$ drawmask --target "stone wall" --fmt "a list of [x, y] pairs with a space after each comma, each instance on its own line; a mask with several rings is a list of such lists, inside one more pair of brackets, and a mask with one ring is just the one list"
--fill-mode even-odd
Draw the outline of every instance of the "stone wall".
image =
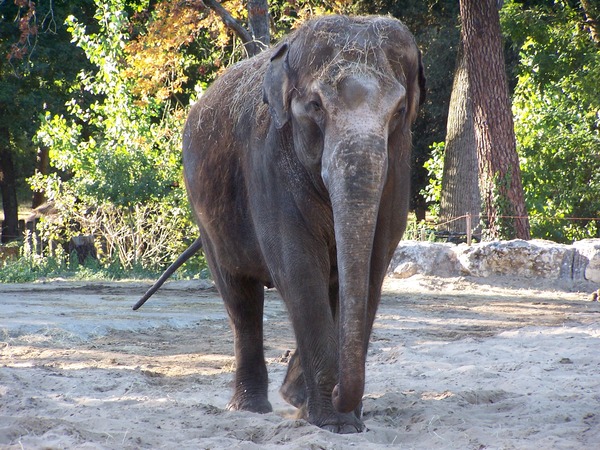
[[508, 276], [530, 278], [585, 280], [600, 283], [600, 239], [589, 239], [576, 242], [572, 245], [565, 245], [542, 240], [525, 241], [521, 240], [486, 242], [473, 245], [408, 241], [402, 241], [397, 248], [389, 268], [389, 275], [398, 278], [407, 278], [416, 274], [440, 276], [444, 277], [465, 276], [485, 277], [492, 276]]

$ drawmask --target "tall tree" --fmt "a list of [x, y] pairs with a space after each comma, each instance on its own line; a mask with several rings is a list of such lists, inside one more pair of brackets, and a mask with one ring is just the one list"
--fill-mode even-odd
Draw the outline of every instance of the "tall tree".
[[487, 227], [491, 238], [530, 238], [529, 223], [526, 210], [518, 157], [516, 149], [516, 142], [505, 68], [499, 17], [496, 0], [460, 0], [460, 11], [463, 28], [464, 45], [469, 81], [472, 91], [473, 111], [479, 166], [479, 177], [480, 189], [487, 218]]
[[[70, 42], [71, 37], [64, 25], [65, 18], [75, 11], [84, 16], [90, 12], [91, 0], [38, 2], [18, 0], [0, 2], [0, 181], [5, 221], [1, 240], [5, 242], [18, 238], [17, 186], [25, 184], [23, 179], [33, 174], [37, 150], [33, 138], [45, 109], [51, 109], [61, 113], [65, 111], [64, 102], [75, 95], [71, 89], [80, 69], [85, 66], [85, 58]], [[82, 100], [82, 95], [78, 95], [78, 101]]]
[[13, 156], [11, 149], [11, 138], [9, 128], [5, 126], [0, 126], [0, 188], [1, 198], [3, 206], [4, 218], [2, 222], [1, 237], [1, 243], [9, 242], [18, 238], [18, 207], [16, 191], [16, 183]]
[[440, 222], [447, 222], [446, 227], [451, 232], [464, 232], [467, 225], [466, 219], [451, 220], [469, 213], [477, 220], [481, 211], [481, 199], [478, 181], [478, 163], [477, 150], [474, 129], [472, 103], [470, 95], [469, 81], [463, 43], [461, 38], [458, 52], [448, 116], [444, 158], [440, 207]]
[[[17, 19], [10, 25], [3, 26], [0, 35], [0, 79], [2, 83], [0, 90], [0, 139], [0, 188], [4, 217], [0, 233], [2, 243], [9, 242], [18, 238], [18, 207], [15, 171], [14, 127], [15, 103], [13, 99], [15, 86], [22, 84], [22, 79], [13, 75], [18, 72], [10, 66], [13, 59], [22, 59], [27, 53], [27, 47], [30, 39], [37, 34], [37, 28], [31, 19], [35, 17], [35, 5], [15, 1], [16, 13]], [[8, 10], [1, 10], [0, 23], [8, 22]]]
[[249, 28], [255, 42], [259, 43], [264, 48], [268, 47], [270, 43], [270, 37], [269, 14], [267, 0], [248, 0], [247, 6], [248, 14]]
[[600, 7], [596, 1], [592, 0], [581, 0], [581, 4], [583, 9], [586, 22], [588, 28], [593, 41], [598, 45], [600, 45]]

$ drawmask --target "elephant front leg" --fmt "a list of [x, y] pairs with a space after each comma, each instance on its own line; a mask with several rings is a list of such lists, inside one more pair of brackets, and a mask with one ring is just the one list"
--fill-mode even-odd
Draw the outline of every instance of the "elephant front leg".
[[319, 427], [337, 433], [355, 433], [363, 430], [364, 426], [360, 418], [360, 412], [342, 413], [336, 411], [332, 403], [332, 391], [337, 382], [338, 365], [337, 360], [337, 331], [325, 289], [323, 295], [311, 294], [309, 289], [304, 289], [299, 295], [300, 301], [291, 301], [296, 297], [285, 292], [282, 293], [288, 305], [297, 340], [298, 349], [291, 358], [283, 385], [280, 391], [284, 399], [299, 409], [298, 416]]
[[264, 357], [263, 342], [263, 318], [264, 292], [262, 284], [252, 280], [227, 277], [227, 284], [223, 283], [224, 280], [218, 280], [218, 286], [225, 303], [234, 335], [235, 358], [236, 364], [234, 393], [227, 407], [231, 410], [243, 410], [260, 413], [272, 412], [272, 407], [268, 399], [268, 375]]
[[[299, 418], [303, 418], [309, 420], [307, 387], [302, 365], [299, 351], [297, 349], [291, 356], [285, 378], [279, 392], [284, 400], [299, 409], [298, 414]], [[334, 269], [330, 275], [329, 288], [329, 303], [331, 315], [333, 319], [333, 326], [337, 328], [338, 294], [339, 287], [337, 277], [337, 271]], [[334, 425], [331, 430], [339, 432], [345, 430], [348, 432], [362, 431], [362, 424], [360, 420], [362, 417], [362, 402], [353, 413], [358, 422], [354, 418], [350, 418], [350, 423], [342, 426]]]
[[[288, 364], [288, 368], [282, 385], [279, 392], [284, 400], [298, 409], [298, 417], [308, 419], [308, 407], [307, 403], [308, 397], [305, 379], [298, 351], [295, 351], [292, 355]], [[362, 417], [362, 402], [354, 412], [355, 417], [360, 420]], [[356, 426], [352, 425], [349, 432], [360, 431]]]
[[[333, 407], [332, 396], [333, 389], [337, 382], [336, 372], [320, 371], [320, 360], [324, 354], [318, 351], [314, 353], [308, 352], [303, 359], [309, 361], [302, 363], [302, 372], [305, 383], [304, 387], [296, 390], [296, 400], [300, 399], [304, 392], [306, 396], [304, 401], [299, 407], [298, 416], [319, 427], [335, 433], [346, 434], [360, 432], [365, 428], [361, 418], [362, 406], [352, 413], [340, 413]], [[297, 389], [300, 383], [298, 378], [294, 383]], [[301, 353], [299, 359], [305, 355]]]

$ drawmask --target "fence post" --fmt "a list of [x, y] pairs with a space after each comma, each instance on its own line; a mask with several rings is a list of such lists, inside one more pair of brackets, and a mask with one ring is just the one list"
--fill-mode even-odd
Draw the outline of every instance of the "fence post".
[[471, 247], [472, 241], [472, 217], [470, 212], [466, 212], [466, 225], [467, 245]]

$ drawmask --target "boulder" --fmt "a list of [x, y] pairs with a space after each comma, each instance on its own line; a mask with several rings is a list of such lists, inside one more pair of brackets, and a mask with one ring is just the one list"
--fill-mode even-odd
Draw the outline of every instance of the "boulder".
[[76, 254], [79, 264], [84, 264], [87, 259], [97, 259], [97, 251], [94, 242], [94, 235], [80, 235], [78, 236], [73, 236], [70, 240], [68, 246], [68, 251], [69, 255]]
[[510, 240], [479, 243], [471, 246], [461, 245], [456, 248], [457, 258], [460, 262], [464, 274], [478, 277], [499, 276], [515, 276], [527, 278], [546, 278], [551, 279], [570, 278], [574, 249], [569, 246], [541, 240], [526, 241], [522, 240]]
[[600, 239], [585, 239], [574, 243], [573, 246], [575, 248], [576, 254], [573, 263], [573, 270], [572, 268], [573, 279], [585, 279], [596, 283], [600, 283]]
[[453, 276], [460, 270], [459, 263], [453, 250], [455, 244], [411, 241], [401, 241], [398, 246], [393, 257], [390, 267], [389, 274], [394, 277], [399, 278], [407, 278], [416, 274], [447, 276]]
[[467, 275], [476, 277], [505, 276], [527, 278], [588, 280], [600, 284], [600, 239], [588, 239], [576, 242], [572, 245], [565, 245], [543, 240], [518, 240], [485, 242], [472, 245], [460, 244], [402, 241], [398, 246], [391, 262], [388, 274], [393, 277], [406, 278], [418, 274], [446, 277], [450, 276], [454, 277]]

